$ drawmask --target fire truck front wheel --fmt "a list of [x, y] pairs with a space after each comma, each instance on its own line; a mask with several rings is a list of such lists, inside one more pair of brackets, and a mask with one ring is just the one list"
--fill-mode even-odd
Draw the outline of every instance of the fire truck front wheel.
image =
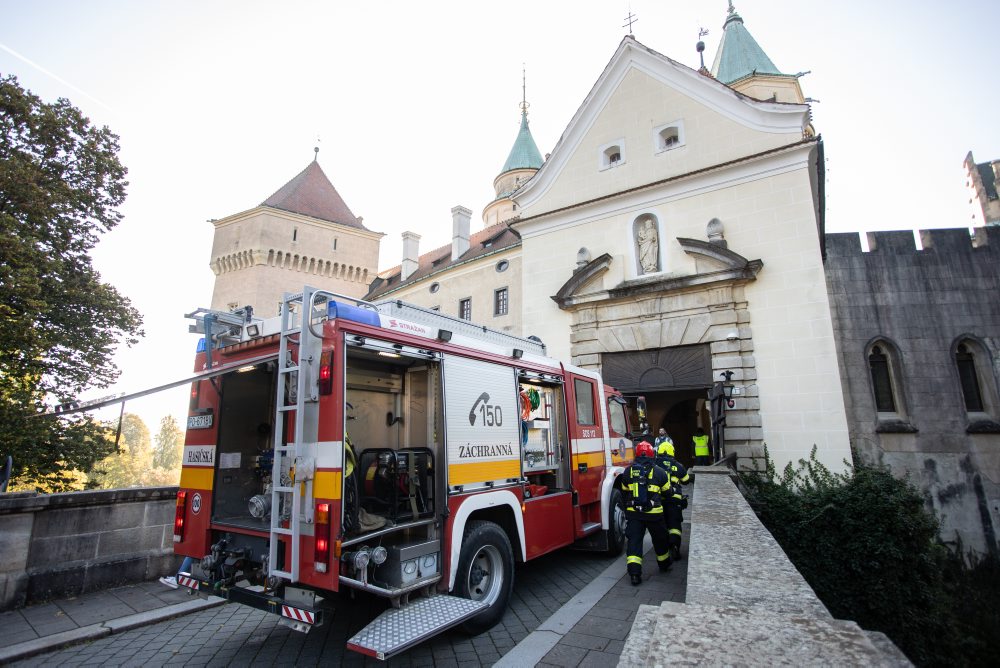
[[460, 596], [474, 600], [487, 602], [489, 607], [462, 625], [464, 631], [471, 634], [479, 634], [495, 625], [502, 617], [508, 604], [513, 584], [514, 561], [510, 542], [505, 532], [496, 523], [485, 521], [472, 521], [466, 527], [459, 560], [455, 591]]
[[609, 507], [609, 512], [608, 547], [607, 552], [609, 556], [616, 556], [620, 555], [624, 547], [626, 538], [625, 536], [626, 516], [622, 492], [616, 488], [611, 493]]

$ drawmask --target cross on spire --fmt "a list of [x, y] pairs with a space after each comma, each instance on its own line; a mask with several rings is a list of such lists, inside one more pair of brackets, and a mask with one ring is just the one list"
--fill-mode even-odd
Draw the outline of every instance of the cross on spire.
[[520, 105], [522, 112], [526, 116], [529, 105], [526, 100], [526, 71], [524, 63], [522, 63], [522, 101]]
[[633, 35], [632, 27], [633, 23], [637, 22], [636, 15], [629, 10], [629, 14], [626, 18], [626, 23], [621, 27], [628, 27], [629, 31], [629, 35]]

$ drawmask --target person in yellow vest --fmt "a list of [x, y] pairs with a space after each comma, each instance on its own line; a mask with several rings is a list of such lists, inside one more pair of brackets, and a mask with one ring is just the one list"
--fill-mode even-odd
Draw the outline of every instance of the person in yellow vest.
[[694, 445], [695, 457], [696, 465], [705, 466], [712, 464], [709, 445], [709, 436], [705, 433], [703, 429], [699, 427], [692, 438]]
[[624, 491], [626, 498], [625, 505], [626, 509], [627, 571], [632, 585], [639, 585], [642, 581], [642, 545], [646, 530], [650, 533], [656, 555], [658, 568], [662, 572], [670, 569], [672, 562], [667, 530], [663, 518], [664, 509], [662, 496], [670, 490], [670, 475], [656, 464], [654, 447], [645, 440], [635, 446], [635, 460], [618, 479], [617, 483]]

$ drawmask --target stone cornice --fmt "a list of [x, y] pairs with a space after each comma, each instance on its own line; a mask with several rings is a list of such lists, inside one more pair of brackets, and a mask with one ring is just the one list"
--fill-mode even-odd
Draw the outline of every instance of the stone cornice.
[[605, 272], [609, 269], [612, 259], [611, 254], [605, 253], [574, 272], [570, 279], [560, 288], [556, 295], [550, 297], [563, 309], [573, 303], [573, 296], [577, 290], [594, 278]]

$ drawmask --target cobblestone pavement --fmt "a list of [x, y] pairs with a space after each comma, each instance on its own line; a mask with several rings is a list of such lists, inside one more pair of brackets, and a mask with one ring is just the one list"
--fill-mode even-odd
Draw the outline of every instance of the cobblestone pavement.
[[147, 668], [166, 665], [209, 666], [285, 665], [292, 666], [338, 665], [455, 666], [490, 666], [612, 563], [621, 560], [624, 569], [624, 557], [610, 558], [599, 554], [561, 550], [518, 567], [511, 603], [500, 624], [475, 638], [456, 631], [447, 632], [417, 646], [383, 664], [344, 649], [347, 640], [384, 609], [384, 600], [358, 593], [351, 601], [347, 595], [333, 619], [306, 635], [279, 625], [276, 616], [233, 603], [24, 660], [15, 666], [133, 666]]

